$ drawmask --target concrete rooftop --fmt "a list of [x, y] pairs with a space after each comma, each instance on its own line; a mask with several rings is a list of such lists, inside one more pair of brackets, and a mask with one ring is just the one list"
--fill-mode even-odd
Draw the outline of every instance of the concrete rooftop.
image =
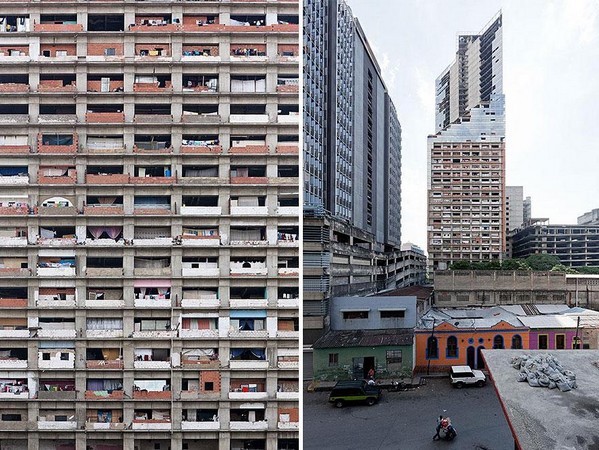
[[[599, 449], [599, 350], [502, 350], [483, 350], [483, 356], [516, 442], [522, 450], [551, 449], [569, 450], [580, 449]], [[561, 392], [557, 389], [550, 390], [542, 387], [531, 387], [525, 382], [517, 382], [517, 370], [510, 365], [511, 357], [527, 354], [533, 355], [547, 353], [554, 355], [565, 368], [575, 372], [578, 388], [567, 392]]]

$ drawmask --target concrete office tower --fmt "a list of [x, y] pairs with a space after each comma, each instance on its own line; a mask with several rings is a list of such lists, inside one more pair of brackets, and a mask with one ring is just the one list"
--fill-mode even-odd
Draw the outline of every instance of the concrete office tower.
[[564, 266], [576, 268], [588, 266], [599, 267], [599, 224], [588, 223], [575, 225], [552, 225], [547, 218], [534, 219], [525, 227], [519, 230], [511, 237], [512, 253], [514, 258], [525, 258], [533, 254], [548, 254], [556, 256]]
[[297, 1], [209, 2], [42, 2], [4, 3], [0, 17], [0, 89], [4, 100], [0, 115], [0, 391], [0, 448], [17, 450], [298, 449], [298, 343], [299, 111], [299, 9]]
[[499, 14], [480, 34], [459, 36], [456, 60], [436, 79], [436, 134], [428, 137], [428, 243], [429, 271], [446, 269], [453, 262], [460, 260], [478, 261], [501, 260], [505, 251], [506, 214], [505, 209], [505, 129], [504, 98], [502, 86], [502, 18]]
[[304, 341], [309, 344], [321, 335], [326, 325], [329, 299], [333, 296], [364, 295], [395, 287], [398, 271], [397, 261], [400, 256], [401, 231], [401, 129], [395, 109], [381, 75], [381, 71], [360, 25], [344, 0], [315, 1], [305, 0], [304, 5], [304, 144]]
[[577, 224], [580, 225], [599, 225], [599, 208], [596, 208], [582, 215], [577, 218]]
[[509, 235], [509, 232], [521, 227], [524, 222], [524, 205], [523, 186], [506, 186], [506, 231]]

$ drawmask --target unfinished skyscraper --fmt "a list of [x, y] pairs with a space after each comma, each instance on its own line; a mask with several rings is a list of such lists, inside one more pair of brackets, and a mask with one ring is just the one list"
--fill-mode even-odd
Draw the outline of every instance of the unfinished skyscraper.
[[446, 269], [453, 262], [460, 260], [476, 261], [501, 260], [504, 254], [506, 221], [505, 206], [505, 124], [502, 73], [502, 18], [499, 13], [479, 34], [459, 36], [456, 60], [436, 79], [436, 133], [428, 137], [428, 241], [429, 271]]

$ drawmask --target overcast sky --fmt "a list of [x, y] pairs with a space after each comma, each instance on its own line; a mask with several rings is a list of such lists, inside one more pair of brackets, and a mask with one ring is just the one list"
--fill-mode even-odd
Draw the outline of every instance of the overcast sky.
[[455, 58], [457, 35], [461, 33], [478, 33], [501, 10], [503, 14], [504, 91], [506, 99], [506, 139], [507, 185], [524, 185], [524, 195], [532, 197], [532, 217], [548, 217], [553, 224], [575, 224], [577, 217], [599, 205], [599, 0], [578, 0], [347, 0], [361, 24], [382, 68], [384, 78], [397, 109], [402, 128], [402, 241], [415, 243], [426, 250], [426, 223], [427, 135], [434, 133], [434, 83], [436, 78]]

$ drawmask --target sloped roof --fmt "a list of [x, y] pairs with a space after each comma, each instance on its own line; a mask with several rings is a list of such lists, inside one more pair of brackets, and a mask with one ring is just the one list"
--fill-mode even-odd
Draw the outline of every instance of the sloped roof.
[[522, 316], [518, 318], [524, 325], [532, 329], [542, 329], [565, 328], [576, 328], [577, 322], [575, 318], [565, 315], [540, 315], [538, 316]]
[[378, 330], [361, 330], [339, 331], [330, 331], [315, 342], [313, 348], [332, 348], [355, 347], [366, 347], [387, 346], [410, 345], [413, 343], [413, 329], [382, 329]]

